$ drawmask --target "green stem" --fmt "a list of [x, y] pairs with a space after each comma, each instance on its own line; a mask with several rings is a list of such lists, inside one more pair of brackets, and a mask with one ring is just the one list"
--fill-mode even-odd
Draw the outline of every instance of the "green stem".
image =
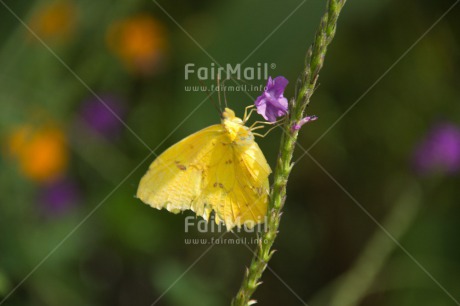
[[[405, 190], [382, 223], [382, 227], [388, 232], [384, 232], [381, 227], [375, 232], [361, 254], [348, 272], [341, 276], [333, 286], [333, 292], [328, 291], [324, 292], [324, 300], [329, 300], [328, 302], [320, 303], [332, 306], [352, 306], [359, 305], [360, 301], [365, 297], [378, 275], [382, 270], [389, 257], [398, 246], [393, 239], [397, 241], [406, 233], [414, 221], [420, 208], [421, 200], [420, 189], [418, 185], [412, 184], [407, 184]], [[392, 239], [387, 235], [391, 233]], [[316, 305], [320, 305], [319, 301], [317, 301]]]
[[292, 159], [298, 135], [298, 131], [292, 128], [304, 115], [304, 111], [310, 100], [315, 88], [319, 73], [323, 65], [328, 46], [334, 37], [337, 21], [342, 8], [346, 0], [329, 0], [327, 3], [327, 11], [323, 16], [312, 46], [308, 49], [305, 69], [300, 77], [301, 85], [296, 98], [291, 101], [289, 108], [289, 117], [286, 121], [283, 127], [284, 132], [281, 139], [279, 158], [275, 169], [274, 182], [271, 192], [267, 224], [268, 229], [262, 235], [254, 256], [248, 269], [247, 269], [240, 288], [232, 302], [232, 306], [245, 306], [251, 304], [251, 297], [258, 286], [262, 275], [266, 267], [274, 252], [272, 247], [277, 235], [282, 212], [286, 197], [286, 187], [290, 173], [292, 169]]

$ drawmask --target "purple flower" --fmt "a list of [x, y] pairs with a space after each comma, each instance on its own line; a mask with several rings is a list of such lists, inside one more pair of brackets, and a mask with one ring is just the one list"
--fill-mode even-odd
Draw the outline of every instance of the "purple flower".
[[75, 182], [68, 178], [61, 178], [42, 186], [40, 193], [40, 201], [46, 213], [52, 215], [57, 215], [62, 214], [66, 212], [75, 206], [79, 199], [79, 194], [77, 186]]
[[293, 126], [292, 129], [295, 131], [300, 130], [301, 127], [305, 124], [312, 121], [315, 121], [319, 118], [315, 115], [311, 115], [313, 116], [308, 116], [302, 119]]
[[279, 76], [272, 80], [271, 76], [269, 78], [265, 90], [262, 95], [257, 98], [255, 102], [255, 106], [257, 107], [257, 112], [261, 115], [267, 120], [271, 122], [276, 122], [277, 118], [286, 115], [288, 111], [288, 101], [283, 95], [284, 90], [288, 83], [289, 83], [287, 79], [282, 76]]
[[99, 99], [95, 97], [89, 99], [83, 102], [81, 109], [81, 116], [85, 123], [93, 130], [103, 135], [111, 137], [119, 133], [122, 127], [121, 119], [123, 118], [125, 112], [122, 103], [117, 98], [111, 95], [100, 95]]
[[458, 126], [448, 123], [442, 123], [434, 127], [428, 134], [425, 139], [418, 144], [414, 152], [413, 161], [416, 171], [421, 174], [429, 174], [435, 172], [451, 173], [452, 174], [458, 172], [460, 169], [460, 130]]

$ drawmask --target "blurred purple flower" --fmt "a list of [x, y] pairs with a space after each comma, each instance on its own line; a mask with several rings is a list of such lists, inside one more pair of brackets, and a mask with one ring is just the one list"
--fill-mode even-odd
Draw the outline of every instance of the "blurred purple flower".
[[272, 80], [271, 76], [269, 78], [264, 93], [256, 99], [255, 104], [257, 108], [257, 112], [261, 115], [267, 120], [271, 122], [276, 122], [277, 118], [286, 115], [288, 111], [288, 101], [283, 95], [285, 88], [289, 82], [287, 79], [282, 76], [279, 76]]
[[[122, 125], [121, 120], [124, 116], [125, 112], [121, 101], [112, 95], [101, 95], [99, 99], [95, 97], [89, 99], [83, 102], [81, 109], [81, 116], [85, 123], [93, 130], [105, 136], [109, 136], [109, 137], [117, 135], [121, 131]], [[103, 103], [99, 100], [103, 100]]]
[[79, 199], [79, 191], [77, 186], [75, 182], [68, 178], [61, 178], [42, 186], [40, 200], [46, 213], [53, 215], [57, 215], [62, 214], [68, 211], [75, 206]]
[[443, 123], [435, 126], [417, 146], [414, 152], [413, 161], [415, 169], [419, 174], [429, 174], [435, 172], [440, 172], [453, 174], [460, 171], [460, 128], [457, 126], [450, 123]]

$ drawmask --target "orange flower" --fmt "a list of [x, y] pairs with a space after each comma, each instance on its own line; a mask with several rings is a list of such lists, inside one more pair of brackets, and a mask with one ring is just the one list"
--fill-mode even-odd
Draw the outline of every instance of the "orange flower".
[[41, 9], [34, 14], [31, 19], [30, 26], [35, 33], [41, 38], [45, 39], [64, 39], [72, 33], [74, 29], [76, 21], [76, 7], [72, 2], [66, 0], [55, 2]]
[[166, 30], [160, 22], [147, 15], [139, 15], [113, 24], [108, 31], [107, 38], [108, 46], [126, 66], [129, 70], [145, 74], [150, 74], [159, 70], [164, 63], [168, 47], [168, 43], [166, 37]]
[[23, 126], [10, 133], [8, 144], [9, 150], [9, 154], [17, 160], [21, 171], [24, 176], [39, 182], [50, 181], [54, 179], [64, 172], [67, 166], [69, 153], [65, 141], [65, 137], [61, 130], [54, 127], [46, 127], [34, 128], [30, 126]]

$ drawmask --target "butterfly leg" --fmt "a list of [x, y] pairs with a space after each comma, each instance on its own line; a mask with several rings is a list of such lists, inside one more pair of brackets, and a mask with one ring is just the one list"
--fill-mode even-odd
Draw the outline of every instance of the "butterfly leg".
[[[243, 122], [246, 123], [250, 117], [252, 113], [255, 109], [254, 110], [254, 105], [250, 105], [246, 107], [245, 110], [243, 118]], [[248, 115], [248, 109], [251, 108], [252, 108], [250, 112], [249, 113]]]
[[[272, 130], [278, 127], [280, 127], [281, 124], [276, 124], [275, 126], [271, 127], [268, 131], [263, 134], [257, 133], [253, 133], [254, 136], [257, 136], [263, 138], [269, 134]], [[262, 126], [259, 126], [252, 129], [251, 130], [262, 128]]]
[[260, 129], [265, 128], [265, 126], [259, 125], [260, 126], [251, 127], [250, 131], [251, 129], [251, 133], [252, 131]]
[[271, 125], [278, 123], [276, 122], [271, 122], [261, 121], [257, 121], [255, 122], [249, 127], [251, 131], [252, 130], [256, 127], [256, 125], [260, 124]]

